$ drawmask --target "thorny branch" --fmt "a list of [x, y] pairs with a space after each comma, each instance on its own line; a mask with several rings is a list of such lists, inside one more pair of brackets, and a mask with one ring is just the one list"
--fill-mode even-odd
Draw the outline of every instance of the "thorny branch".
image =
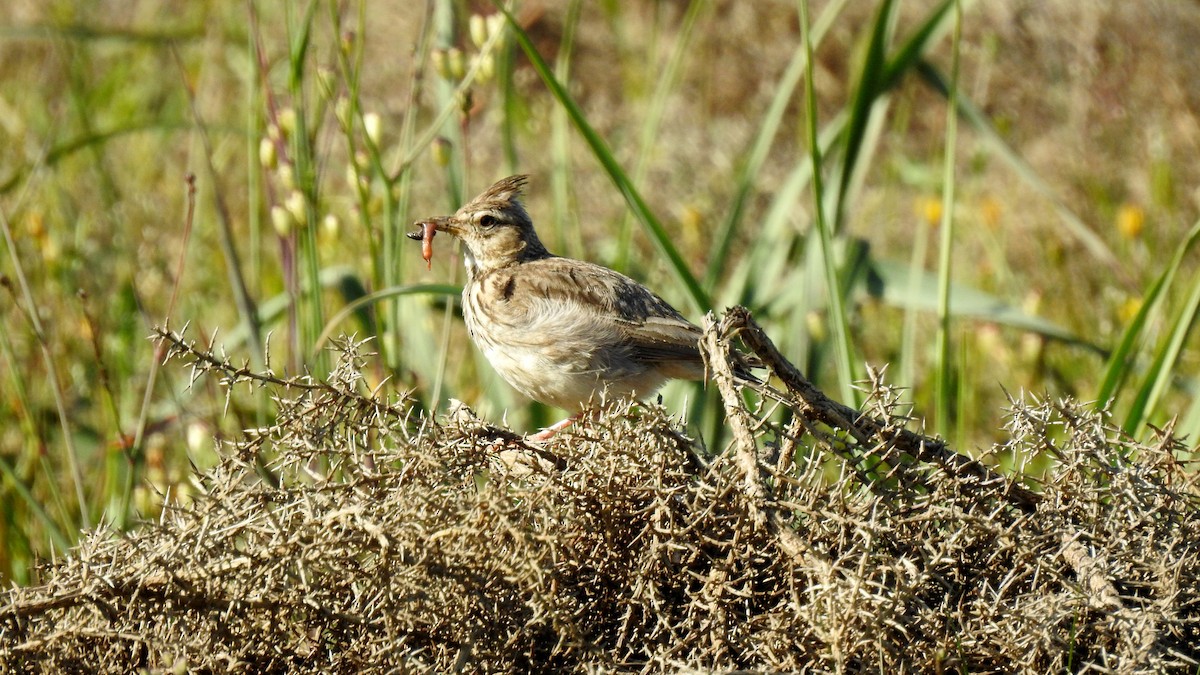
[[[661, 406], [616, 400], [537, 448], [462, 409], [438, 419], [416, 413], [407, 400], [364, 391], [360, 342], [345, 340], [328, 384], [251, 373], [164, 330], [158, 334], [185, 364], [220, 377], [226, 387], [245, 381], [268, 389], [279, 410], [272, 425], [246, 432], [235, 453], [224, 453], [155, 519], [119, 536], [99, 530], [41, 574], [41, 584], [0, 595], [0, 662], [16, 671], [124, 673], [139, 669], [264, 672], [630, 671], [909, 672], [1194, 672], [1200, 660], [1200, 501], [1195, 480], [1175, 457], [1183, 446], [1169, 437], [1136, 445], [1092, 410], [1072, 403], [1013, 400], [1008, 441], [997, 448], [1020, 458], [1044, 453], [1054, 460], [1044, 476], [1016, 471], [1011, 481], [942, 444], [905, 431], [892, 395], [874, 380], [869, 414], [825, 399], [782, 358], [744, 310], [734, 310], [710, 329], [703, 342], [734, 433], [733, 451], [699, 458], [697, 446]], [[776, 387], [753, 385], [779, 402], [784, 421], [744, 403], [742, 372], [725, 359], [737, 337], [771, 369]], [[252, 450], [270, 477], [243, 459]], [[1032, 494], [1018, 482], [1036, 481], [1042, 493]]]
[[[785, 359], [746, 308], [740, 306], [729, 309], [719, 323], [710, 315], [702, 344], [707, 364], [721, 393], [734, 436], [737, 461], [745, 477], [746, 492], [757, 512], [769, 503], [765, 467], [761, 464], [752, 429], [751, 419], [737, 387], [731, 362], [733, 338], [739, 338], [785, 387], [784, 393], [766, 383], [742, 383], [786, 405], [802, 420], [800, 426], [811, 429], [813, 421], [847, 433], [857, 442], [856, 448], [884, 448], [880, 458], [888, 464], [899, 465], [905, 453], [918, 461], [936, 464], [967, 486], [992, 489], [999, 487], [1005, 500], [1026, 514], [1034, 514], [1043, 497], [1001, 475], [983, 463], [953, 450], [940, 440], [919, 435], [896, 425], [896, 421], [875, 418], [828, 398]], [[1141, 653], [1155, 653], [1158, 641], [1154, 622], [1124, 604], [1107, 571], [1108, 565], [1080, 542], [1081, 533], [1064, 531], [1059, 555], [1080, 579], [1093, 607], [1112, 612]], [[1060, 406], [1060, 413], [1067, 425], [1080, 432], [1101, 434], [1066, 406]], [[854, 463], [854, 448], [843, 448], [831, 443], [826, 446]], [[778, 535], [791, 539], [793, 533], [775, 517], [771, 518]]]
[[[710, 368], [717, 368], [728, 352], [728, 341], [739, 337], [746, 345], [783, 384], [787, 392], [781, 392], [766, 385], [748, 385], [790, 406], [803, 417], [849, 434], [861, 448], [878, 447], [886, 450], [879, 458], [890, 465], [902, 462], [904, 453], [920, 461], [936, 464], [960, 479], [970, 479], [983, 488], [1004, 487], [1006, 499], [1022, 511], [1032, 514], [1041, 498], [1036, 493], [1006, 478], [978, 460], [957, 452], [938, 439], [927, 437], [897, 426], [893, 422], [871, 417], [829, 398], [809, 381], [795, 366], [785, 359], [745, 307], [730, 308], [720, 322], [711, 324], [704, 341]], [[729, 403], [740, 400], [737, 396], [725, 395], [727, 413], [733, 418], [741, 416], [731, 411]], [[718, 386], [722, 382], [718, 372]]]

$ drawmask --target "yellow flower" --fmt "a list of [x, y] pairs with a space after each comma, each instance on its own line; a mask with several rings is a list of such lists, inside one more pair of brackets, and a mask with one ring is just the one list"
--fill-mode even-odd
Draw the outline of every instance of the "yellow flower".
[[917, 216], [922, 219], [929, 225], [935, 227], [940, 224], [942, 216], [942, 202], [939, 197], [924, 196], [917, 199], [914, 209]]
[[1117, 314], [1120, 321], [1123, 325], [1130, 323], [1141, 309], [1144, 300], [1140, 297], [1129, 297], [1117, 307]]
[[1124, 236], [1129, 239], [1135, 239], [1139, 237], [1143, 231], [1145, 226], [1145, 213], [1143, 208], [1136, 204], [1127, 202], [1122, 204], [1118, 210], [1116, 217], [1116, 223], [1118, 231]]

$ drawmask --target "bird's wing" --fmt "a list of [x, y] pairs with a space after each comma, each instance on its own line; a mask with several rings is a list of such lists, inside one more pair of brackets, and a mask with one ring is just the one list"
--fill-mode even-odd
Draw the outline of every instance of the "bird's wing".
[[698, 343], [702, 332], [670, 305], [644, 286], [613, 270], [594, 264], [566, 258], [551, 257], [496, 271], [479, 281], [492, 287], [489, 294], [510, 305], [505, 312], [514, 325], [533, 319], [533, 314], [552, 312], [587, 322], [600, 334], [610, 334], [614, 342], [627, 346], [635, 358], [648, 361], [679, 360], [699, 363], [701, 359]]

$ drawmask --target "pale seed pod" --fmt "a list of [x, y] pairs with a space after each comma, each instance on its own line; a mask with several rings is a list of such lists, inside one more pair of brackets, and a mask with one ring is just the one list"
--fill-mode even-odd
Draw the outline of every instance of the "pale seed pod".
[[273, 228], [279, 237], [284, 238], [288, 237], [291, 231], [293, 224], [292, 217], [288, 210], [279, 205], [271, 206], [270, 217]]
[[364, 129], [367, 137], [373, 144], [378, 145], [380, 141], [381, 127], [382, 122], [380, 116], [374, 112], [369, 112], [364, 115], [363, 120]]
[[477, 81], [481, 83], [489, 81], [494, 77], [495, 71], [495, 63], [493, 54], [489, 52], [476, 55], [473, 59], [478, 62]]
[[454, 80], [461, 80], [465, 75], [466, 70], [465, 57], [462, 51], [457, 48], [452, 47], [447, 52], [447, 68], [451, 78]]
[[433, 68], [436, 73], [443, 79], [448, 80], [452, 79], [448, 62], [448, 56], [446, 51], [441, 49], [435, 49], [430, 55]]
[[433, 161], [440, 167], [448, 166], [451, 160], [452, 150], [452, 143], [444, 137], [438, 136], [431, 145], [431, 153]]
[[487, 18], [479, 14], [473, 14], [469, 20], [469, 33], [472, 41], [477, 48], [482, 48], [489, 38]]
[[506, 19], [504, 15], [500, 13], [495, 13], [487, 16], [487, 31], [489, 36], [499, 34], [506, 29]]
[[350, 114], [350, 102], [347, 97], [342, 96], [335, 102], [334, 109], [335, 117], [343, 130], [349, 129], [351, 125]]
[[324, 216], [321, 222], [321, 234], [327, 239], [332, 240], [336, 240], [340, 231], [340, 221], [334, 214], [330, 213]]
[[279, 111], [277, 121], [282, 138], [286, 140], [293, 136], [297, 128], [297, 114], [294, 108], [287, 107]]
[[278, 166], [278, 156], [275, 144], [270, 138], [265, 137], [260, 140], [258, 151], [260, 165], [267, 170], [275, 170]]
[[288, 196], [285, 202], [285, 206], [287, 210], [291, 215], [296, 223], [305, 223], [307, 218], [306, 207], [306, 200], [302, 192], [298, 190], [293, 190]]
[[295, 181], [294, 170], [291, 164], [283, 163], [278, 168], [277, 173], [280, 185], [287, 190], [294, 190], [296, 186]]

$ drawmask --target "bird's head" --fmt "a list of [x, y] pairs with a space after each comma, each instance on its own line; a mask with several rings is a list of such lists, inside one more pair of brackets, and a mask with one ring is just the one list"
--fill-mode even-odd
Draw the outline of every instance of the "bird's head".
[[454, 215], [438, 217], [418, 222], [422, 230], [408, 234], [409, 238], [420, 239], [427, 236], [423, 230], [428, 223], [437, 231], [459, 238], [467, 248], [467, 270], [473, 274], [518, 263], [550, 256], [534, 231], [533, 223], [519, 198], [528, 176], [516, 175], [500, 180], [458, 210]]

